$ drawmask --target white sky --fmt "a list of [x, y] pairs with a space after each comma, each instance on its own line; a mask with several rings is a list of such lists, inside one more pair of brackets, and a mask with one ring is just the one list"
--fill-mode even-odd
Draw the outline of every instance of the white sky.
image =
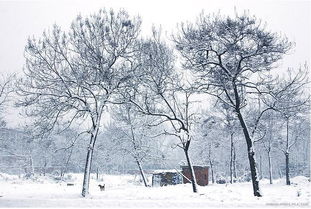
[[[145, 34], [150, 31], [152, 24], [158, 25], [162, 25], [163, 30], [170, 34], [173, 29], [176, 28], [176, 24], [188, 20], [194, 20], [203, 9], [207, 13], [219, 13], [225, 15], [233, 15], [235, 8], [240, 13], [247, 9], [251, 15], [255, 15], [266, 23], [269, 30], [281, 33], [296, 43], [296, 47], [291, 51], [290, 55], [286, 56], [281, 67], [285, 69], [288, 67], [296, 67], [307, 61], [310, 65], [311, 32], [311, 2], [307, 1], [263, 0], [259, 1], [249, 0], [242, 1], [232, 0], [164, 0], [112, 0], [58, 1], [43, 0], [39, 1], [0, 1], [0, 73], [21, 72], [24, 64], [23, 51], [28, 36], [40, 36], [44, 30], [50, 27], [55, 23], [59, 25], [65, 30], [69, 27], [71, 21], [80, 13], [84, 16], [96, 12], [101, 8], [123, 8], [127, 10], [130, 15], [141, 15], [143, 22], [142, 29]], [[15, 119], [10, 121], [9, 116], [9, 123], [14, 123]]]

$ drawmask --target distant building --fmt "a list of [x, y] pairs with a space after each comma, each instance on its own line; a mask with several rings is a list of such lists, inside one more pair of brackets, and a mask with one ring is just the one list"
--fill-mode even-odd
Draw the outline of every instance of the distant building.
[[180, 173], [180, 172], [172, 170], [165, 170], [161, 171], [155, 171], [152, 176], [152, 186], [164, 186], [171, 185], [182, 184], [183, 183], [182, 176]]
[[[188, 166], [181, 166], [181, 171], [175, 170], [162, 170], [154, 171], [152, 177], [152, 186], [163, 186], [180, 184], [184, 183], [190, 183], [191, 177], [190, 170], [189, 172]], [[197, 182], [197, 184], [201, 186], [205, 186], [208, 185], [208, 166], [193, 166]]]
[[[193, 167], [195, 174], [197, 182], [197, 184], [201, 186], [205, 186], [208, 185], [208, 166], [193, 166]], [[181, 166], [183, 178], [183, 183], [190, 183], [191, 176], [190, 169], [189, 171], [188, 166]]]

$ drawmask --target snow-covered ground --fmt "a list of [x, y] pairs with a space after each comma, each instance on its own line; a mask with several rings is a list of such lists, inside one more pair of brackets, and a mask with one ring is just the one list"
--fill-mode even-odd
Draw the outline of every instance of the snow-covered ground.
[[[293, 177], [291, 186], [285, 186], [285, 179], [275, 180], [274, 185], [269, 184], [268, 180], [261, 180], [261, 188], [264, 196], [258, 199], [252, 195], [252, 188], [250, 183], [236, 183], [232, 185], [211, 185], [204, 187], [199, 187], [199, 193], [195, 194], [192, 192], [190, 184], [162, 187], [152, 187], [146, 188], [137, 183], [138, 177], [127, 175], [103, 175], [100, 182], [92, 179], [90, 187], [90, 195], [86, 198], [80, 197], [82, 179], [82, 175], [72, 174], [72, 179], [68, 181], [74, 183], [74, 186], [67, 186], [66, 182], [58, 183], [47, 177], [40, 177], [36, 180], [24, 180], [14, 176], [0, 174], [0, 207], [74, 207], [100, 207], [104, 208], [119, 207], [125, 208], [132, 207], [136, 208], [171, 207], [179, 208], [183, 207], [194, 208], [200, 207], [204, 208], [213, 207], [285, 207], [310, 207], [310, 181], [305, 177]], [[106, 185], [106, 191], [100, 191], [97, 185], [103, 181]]]

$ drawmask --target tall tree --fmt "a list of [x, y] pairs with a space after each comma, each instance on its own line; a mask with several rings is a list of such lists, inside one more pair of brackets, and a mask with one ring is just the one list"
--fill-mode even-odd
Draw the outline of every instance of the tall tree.
[[268, 88], [269, 94], [267, 94], [261, 99], [265, 104], [275, 111], [279, 113], [285, 122], [285, 134], [286, 132], [285, 140], [280, 140], [281, 144], [286, 146], [281, 146], [281, 149], [285, 156], [285, 162], [286, 184], [290, 186], [289, 167], [289, 161], [290, 151], [300, 137], [297, 133], [300, 127], [296, 124], [297, 125], [292, 127], [295, 128], [291, 134], [290, 129], [290, 124], [293, 123], [298, 122], [302, 120], [300, 115], [304, 115], [309, 112], [310, 104], [310, 93], [307, 92], [308, 76], [308, 67], [309, 66], [305, 65], [296, 71], [292, 69], [288, 69], [287, 73], [288, 77], [286, 78], [279, 78], [275, 80], [273, 84], [269, 85]]
[[273, 146], [276, 139], [277, 133], [276, 128], [278, 124], [276, 124], [276, 113], [272, 112], [268, 113], [264, 119], [264, 122], [266, 126], [266, 133], [265, 135], [260, 142], [263, 145], [264, 149], [266, 152], [268, 160], [268, 164], [269, 180], [270, 184], [273, 184], [273, 169], [272, 158]]
[[235, 112], [242, 129], [247, 146], [248, 156], [254, 195], [259, 197], [262, 196], [260, 191], [255, 158], [255, 153], [252, 132], [247, 123], [243, 109], [248, 104], [247, 100], [250, 96], [250, 91], [260, 94], [260, 87], [265, 84], [262, 80], [258, 79], [260, 75], [273, 69], [275, 63], [290, 49], [291, 45], [285, 38], [281, 38], [278, 34], [267, 31], [260, 23], [257, 19], [246, 14], [240, 15], [236, 15], [236, 17], [206, 16], [202, 13], [195, 23], [182, 24], [179, 35], [175, 37], [176, 48], [180, 53], [183, 59], [183, 64], [184, 68], [189, 69], [197, 75], [197, 82], [200, 90], [214, 96], [231, 107]]
[[175, 61], [172, 50], [160, 39], [160, 33], [154, 29], [153, 32], [153, 38], [141, 42], [140, 49], [140, 53], [138, 58], [140, 66], [140, 72], [132, 85], [136, 87], [134, 91], [128, 92], [125, 96], [132, 105], [141, 113], [159, 118], [157, 125], [165, 123], [170, 124], [170, 130], [164, 130], [164, 134], [175, 136], [179, 139], [180, 143], [178, 145], [184, 152], [189, 170], [191, 175], [191, 180], [193, 192], [197, 192], [197, 185], [195, 175], [189, 155], [189, 149], [192, 138], [191, 128], [195, 115], [190, 108], [193, 102], [192, 96], [194, 92], [193, 88], [191, 86], [187, 87], [175, 70]]
[[149, 125], [150, 121], [150, 117], [143, 115], [139, 114], [139, 112], [135, 111], [135, 108], [128, 104], [120, 106], [113, 115], [113, 125], [109, 126], [111, 130], [115, 136], [112, 136], [114, 144], [117, 144], [116, 149], [123, 153], [125, 152], [129, 154], [134, 160], [140, 172], [145, 187], [148, 187], [148, 183], [143, 168], [143, 163], [147, 160], [153, 159], [154, 150], [152, 138], [152, 135], [157, 135], [152, 133], [151, 127]]
[[[212, 183], [216, 183], [216, 172], [215, 165], [219, 160], [217, 155], [215, 154], [219, 151], [215, 148], [219, 147], [222, 136], [220, 136], [220, 132], [218, 124], [216, 123], [217, 119], [215, 116], [204, 117], [203, 115], [202, 119], [203, 119], [198, 125], [197, 123], [196, 132], [196, 143], [194, 143], [193, 149], [195, 149], [197, 154], [200, 156], [199, 161], [204, 160], [209, 164], [209, 168], [210, 176]], [[219, 137], [214, 137], [217, 135]]]
[[5, 125], [6, 127], [6, 122], [2, 119], [3, 115], [2, 114], [5, 108], [7, 103], [9, 100], [9, 96], [14, 90], [13, 85], [14, 87], [13, 82], [15, 80], [15, 76], [14, 74], [7, 76], [5, 76], [1, 75], [0, 82], [0, 126], [4, 127]]
[[87, 127], [84, 131], [89, 137], [89, 144], [87, 149], [87, 153], [83, 183], [82, 196], [85, 197], [89, 191], [89, 184], [92, 159], [96, 140], [98, 135], [104, 109], [114, 98], [120, 88], [124, 87], [126, 80], [130, 77], [130, 72], [133, 68], [131, 58], [135, 51], [136, 39], [139, 33], [140, 23], [139, 18], [130, 18], [128, 14], [124, 11], [120, 11], [116, 14], [112, 9], [109, 13], [105, 10], [100, 10], [98, 13], [86, 18], [80, 16], [72, 22], [69, 32], [63, 32], [59, 27], [55, 25], [52, 30], [44, 33], [40, 39], [30, 38], [25, 49], [26, 64], [24, 75], [19, 82], [19, 88], [18, 93], [24, 98], [17, 104], [28, 109], [28, 115], [35, 118], [38, 125], [44, 133], [51, 131], [58, 125], [66, 128], [74, 124], [83, 124]]
[[234, 116], [234, 114], [228, 105], [224, 104], [222, 104], [222, 107], [219, 107], [223, 110], [220, 110], [223, 115], [224, 118], [223, 123], [225, 124], [225, 128], [227, 131], [229, 135], [230, 141], [230, 164], [229, 166], [230, 180], [231, 185], [237, 177], [236, 170], [236, 153], [235, 140], [235, 136], [238, 130], [237, 123], [235, 122], [237, 122]]

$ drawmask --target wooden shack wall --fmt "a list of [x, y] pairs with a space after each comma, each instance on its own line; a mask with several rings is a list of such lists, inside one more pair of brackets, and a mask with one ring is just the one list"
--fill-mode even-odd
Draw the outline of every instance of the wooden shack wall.
[[[197, 184], [201, 186], [205, 186], [208, 185], [208, 167], [194, 166], [193, 166], [197, 182]], [[182, 167], [182, 174], [188, 178], [189, 179], [191, 179], [190, 169], [189, 171], [188, 167]], [[190, 183], [184, 176], [183, 178], [183, 183]]]

